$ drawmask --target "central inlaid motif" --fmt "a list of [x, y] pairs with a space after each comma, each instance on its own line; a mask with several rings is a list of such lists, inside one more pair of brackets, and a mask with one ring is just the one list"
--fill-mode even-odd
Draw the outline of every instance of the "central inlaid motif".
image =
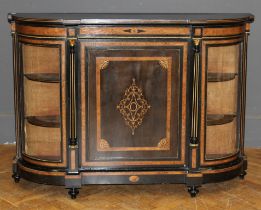
[[132, 83], [125, 91], [124, 96], [123, 98], [117, 106], [118, 111], [119, 110], [123, 117], [126, 123], [126, 125], [130, 127], [133, 135], [136, 128], [141, 125], [144, 117], [147, 112], [151, 107], [148, 103], [146, 99], [145, 100], [141, 89], [137, 86], [134, 78], [132, 79]]

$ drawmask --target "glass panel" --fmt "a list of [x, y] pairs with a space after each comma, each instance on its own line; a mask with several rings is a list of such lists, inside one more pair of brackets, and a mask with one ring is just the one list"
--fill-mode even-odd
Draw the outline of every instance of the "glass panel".
[[39, 126], [32, 125], [27, 119], [25, 122], [25, 153], [31, 156], [33, 156], [40, 159], [49, 160], [59, 160], [60, 158], [60, 147], [61, 149], [60, 142], [60, 128], [47, 127]]
[[237, 135], [238, 123], [238, 87], [240, 67], [240, 44], [233, 44], [235, 45], [219, 46], [212, 46], [208, 47], [207, 74], [208, 83], [207, 84], [207, 116], [206, 139], [206, 159], [216, 159], [226, 157], [235, 154], [238, 150], [238, 139]]
[[60, 57], [59, 48], [52, 45], [53, 46], [47, 46], [49, 47], [43, 46], [33, 45], [23, 44], [23, 69], [25, 74], [28, 73], [59, 73], [60, 71], [60, 61], [59, 63]]
[[41, 46], [35, 45], [23, 44], [22, 47], [23, 62], [24, 84], [24, 138], [25, 136], [24, 145], [24, 153], [28, 155], [41, 160], [56, 161], [61, 161], [61, 146], [60, 111], [60, 51], [58, 46], [54, 45]]

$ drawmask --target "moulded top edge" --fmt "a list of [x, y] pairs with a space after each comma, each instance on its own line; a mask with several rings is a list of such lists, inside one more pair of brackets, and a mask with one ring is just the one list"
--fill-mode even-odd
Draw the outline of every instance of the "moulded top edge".
[[188, 24], [186, 25], [195, 24], [225, 24], [229, 23], [250, 22], [254, 22], [254, 16], [249, 13], [8, 13], [8, 21], [11, 22], [15, 21], [19, 22], [38, 23], [45, 24], [64, 25], [97, 24], [109, 24], [107, 25], [116, 24]]

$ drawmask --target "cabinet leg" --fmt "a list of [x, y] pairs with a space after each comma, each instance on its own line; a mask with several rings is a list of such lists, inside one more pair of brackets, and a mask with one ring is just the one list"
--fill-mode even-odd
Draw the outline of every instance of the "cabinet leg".
[[12, 178], [14, 179], [15, 183], [18, 183], [19, 182], [21, 177], [20, 176], [18, 173], [13, 173]]
[[76, 199], [77, 195], [79, 194], [79, 190], [76, 188], [70, 188], [68, 192], [68, 193], [71, 197], [71, 199]]
[[195, 196], [199, 193], [198, 186], [189, 186], [188, 189], [189, 194], [190, 192], [191, 197], [197, 197]]
[[242, 181], [247, 173], [246, 171], [242, 171], [239, 176], [241, 180], [242, 178]]

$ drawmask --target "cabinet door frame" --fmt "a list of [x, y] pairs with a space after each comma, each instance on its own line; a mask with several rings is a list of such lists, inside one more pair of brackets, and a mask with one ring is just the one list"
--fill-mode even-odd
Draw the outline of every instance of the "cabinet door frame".
[[[184, 167], [187, 163], [186, 158], [187, 160], [187, 134], [188, 136], [187, 129], [187, 93], [188, 89], [187, 86], [188, 66], [189, 62], [188, 60], [189, 48], [190, 40], [162, 40], [160, 39], [151, 41], [149, 40], [144, 41], [144, 39], [136, 40], [121, 39], [113, 40], [98, 40], [80, 39], [79, 45], [80, 47], [80, 58], [81, 62], [80, 67], [80, 75], [81, 85], [80, 90], [82, 91], [80, 94], [81, 111], [80, 123], [79, 124], [81, 128], [80, 141], [81, 146], [80, 157], [80, 162], [83, 167], [100, 167], [115, 166], [113, 167], [122, 166], [138, 166], [163, 165], [174, 166], [180, 165]], [[162, 160], [130, 161], [88, 161], [86, 153], [86, 131], [85, 127], [86, 123], [86, 104], [84, 100], [87, 96], [85, 84], [86, 85], [85, 79], [86, 77], [86, 65], [88, 65], [86, 57], [86, 48], [97, 47], [107, 48], [110, 47], [115, 47], [128, 48], [128, 46], [135, 47], [143, 47], [147, 48], [152, 47], [165, 47], [182, 48], [182, 63], [183, 69], [181, 69], [183, 77], [180, 85], [182, 90], [182, 96], [180, 96], [182, 103], [182, 114], [181, 121], [182, 119], [181, 140], [181, 146], [180, 144], [181, 151], [179, 155], [180, 159], [174, 160]]]
[[[39, 38], [35, 39], [21, 36], [22, 37], [18, 37], [18, 47], [20, 58], [19, 56], [20, 63], [19, 61], [20, 73], [20, 83], [21, 85], [20, 90], [22, 106], [21, 109], [21, 135], [22, 140], [21, 151], [22, 158], [29, 163], [36, 164], [41, 166], [54, 167], [66, 167], [67, 163], [67, 137], [68, 139], [67, 132], [67, 105], [66, 100], [67, 96], [66, 85], [67, 78], [66, 67], [66, 41], [63, 39], [49, 39]], [[60, 61], [60, 83], [59, 88], [60, 96], [59, 98], [60, 102], [59, 107], [60, 105], [60, 126], [61, 140], [60, 147], [61, 153], [60, 160], [55, 161], [51, 160], [42, 159], [29, 155], [24, 152], [24, 146], [25, 142], [24, 129], [25, 124], [24, 123], [24, 89], [22, 59], [23, 54], [22, 51], [22, 47], [23, 43], [25, 45], [45, 47], [56, 47], [59, 49]]]
[[[243, 37], [237, 37], [239, 38], [215, 39], [208, 39], [202, 40], [202, 53], [201, 58], [202, 56], [201, 73], [201, 88], [200, 121], [200, 165], [205, 166], [223, 164], [233, 161], [237, 159], [241, 149], [241, 140], [240, 131], [241, 127], [240, 124], [242, 115], [241, 110], [241, 95], [242, 87], [241, 89], [242, 77], [242, 59], [243, 59], [242, 55]], [[236, 141], [238, 145], [237, 151], [233, 154], [218, 158], [208, 159], [206, 157], [206, 131], [207, 123], [206, 118], [207, 114], [207, 75], [208, 71], [207, 67], [208, 57], [208, 47], [216, 47], [231, 46], [239, 44], [239, 55], [238, 76], [237, 95], [238, 93], [237, 100], [237, 118], [238, 118], [236, 122], [237, 126], [236, 135]]]

